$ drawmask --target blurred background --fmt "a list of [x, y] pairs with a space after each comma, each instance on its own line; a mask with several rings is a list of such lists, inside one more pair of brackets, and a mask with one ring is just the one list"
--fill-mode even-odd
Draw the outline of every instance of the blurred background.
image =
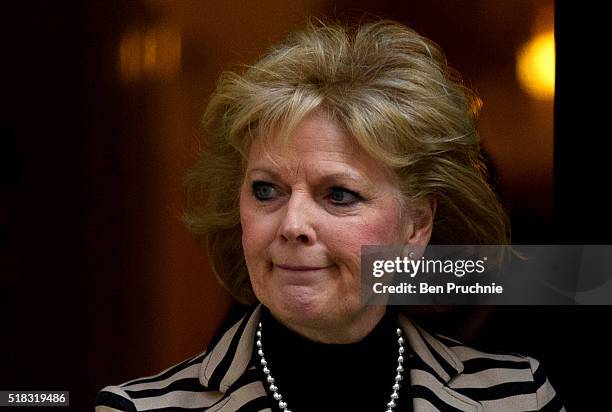
[[[182, 204], [181, 178], [193, 162], [203, 134], [199, 121], [220, 72], [253, 62], [270, 46], [312, 16], [351, 22], [378, 16], [404, 22], [435, 41], [446, 51], [449, 62], [484, 101], [479, 129], [495, 185], [512, 218], [514, 244], [547, 244], [559, 239], [559, 218], [568, 208], [557, 162], [573, 148], [560, 154], [553, 133], [555, 8], [552, 0], [386, 1], [271, 0], [261, 1], [112, 0], [68, 2], [36, 1], [11, 3], [2, 25], [3, 64], [0, 157], [0, 318], [2, 322], [0, 390], [70, 390], [73, 409], [91, 409], [96, 392], [103, 386], [154, 373], [203, 350], [232, 305], [229, 296], [216, 285], [204, 254], [180, 223]], [[568, 404], [577, 405], [582, 393], [573, 380], [581, 362], [568, 356], [569, 349], [584, 344], [584, 334], [565, 335], [566, 326], [588, 328], [582, 320], [589, 317], [582, 308], [489, 308], [485, 310], [468, 309], [479, 321], [447, 325], [457, 336], [486, 349], [513, 350], [541, 358], [552, 381]]]

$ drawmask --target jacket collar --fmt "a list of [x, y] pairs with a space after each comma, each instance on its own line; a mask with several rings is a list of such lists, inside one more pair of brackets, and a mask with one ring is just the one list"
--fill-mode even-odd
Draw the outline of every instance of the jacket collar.
[[446, 384], [463, 371], [464, 367], [463, 363], [453, 351], [441, 341], [420, 327], [403, 314], [399, 314], [398, 321], [409, 343], [409, 348], [416, 357], [418, 361], [440, 380]]
[[[257, 324], [260, 318], [261, 306], [260, 303], [223, 334], [219, 340], [211, 346], [203, 359], [199, 379], [201, 384], [210, 390], [216, 390], [224, 393], [244, 374], [251, 363]], [[404, 333], [410, 348], [416, 357], [419, 363], [442, 383], [446, 384], [457, 375], [463, 371], [463, 364], [456, 354], [442, 342], [414, 323], [407, 317], [400, 313], [398, 322]]]
[[257, 324], [259, 320], [261, 311], [261, 304], [258, 304], [223, 334], [219, 340], [210, 346], [202, 362], [202, 367], [200, 371], [199, 380], [202, 385], [210, 390], [215, 390], [224, 393], [245, 373], [251, 361], [252, 356]]

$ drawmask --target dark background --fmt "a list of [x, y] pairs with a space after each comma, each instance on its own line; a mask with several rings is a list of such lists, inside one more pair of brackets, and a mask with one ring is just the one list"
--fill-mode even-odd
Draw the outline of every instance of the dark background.
[[[2, 104], [0, 114], [0, 348], [0, 390], [70, 390], [72, 410], [89, 410], [100, 387], [156, 372], [204, 349], [219, 323], [232, 307], [229, 297], [215, 284], [204, 256], [179, 221], [182, 205], [180, 180], [187, 167], [192, 164], [201, 134], [198, 121], [220, 70], [254, 61], [268, 46], [302, 23], [306, 14], [351, 20], [365, 14], [387, 17], [409, 24], [441, 45], [450, 62], [485, 101], [479, 130], [502, 198], [510, 211], [516, 244], [610, 244], [608, 121], [604, 87], [607, 81], [600, 42], [605, 25], [597, 21], [598, 10], [556, 4], [557, 78], [553, 123], [553, 100], [534, 100], [519, 88], [514, 72], [516, 49], [536, 31], [553, 24], [552, 1], [380, 1], [374, 5], [364, 1], [137, 1], [19, 2], [5, 5], [0, 26], [2, 50]], [[493, 307], [464, 309], [441, 318], [447, 330], [481, 348], [526, 353], [540, 359], [569, 410], [585, 410], [604, 405], [604, 380], [610, 365], [604, 332], [609, 328], [610, 307]], [[145, 45], [140, 61], [133, 56], [134, 45]], [[181, 52], [164, 56], [164, 43]]]

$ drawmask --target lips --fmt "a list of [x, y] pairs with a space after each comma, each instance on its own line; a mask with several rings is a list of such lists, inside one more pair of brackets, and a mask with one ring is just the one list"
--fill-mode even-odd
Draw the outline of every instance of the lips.
[[331, 267], [331, 265], [327, 266], [315, 266], [297, 265], [293, 265], [275, 264], [275, 266], [281, 269], [296, 271], [310, 271], [326, 269], [330, 267]]

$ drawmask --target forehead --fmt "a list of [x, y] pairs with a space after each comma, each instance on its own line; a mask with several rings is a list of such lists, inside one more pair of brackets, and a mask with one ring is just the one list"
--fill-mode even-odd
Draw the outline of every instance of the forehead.
[[380, 174], [389, 175], [388, 169], [379, 160], [375, 159], [365, 152], [350, 134], [336, 121], [323, 114], [316, 112], [308, 115], [292, 129], [287, 139], [279, 129], [269, 135], [256, 137], [251, 144], [247, 169], [265, 167], [272, 168], [281, 173], [295, 174], [305, 168], [322, 172], [336, 172], [350, 170], [363, 174], [365, 178]]

